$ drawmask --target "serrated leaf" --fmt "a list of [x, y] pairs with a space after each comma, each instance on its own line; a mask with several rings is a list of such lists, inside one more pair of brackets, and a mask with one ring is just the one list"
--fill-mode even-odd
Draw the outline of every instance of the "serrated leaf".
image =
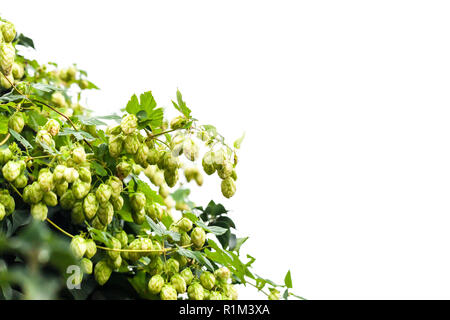
[[[177, 102], [178, 102], [177, 106], [178, 106], [177, 110], [179, 110], [186, 118], [190, 118], [191, 111], [186, 105], [186, 103], [182, 100], [182, 96], [181, 92], [177, 89]], [[175, 102], [174, 105], [176, 105]]]
[[36, 83], [31, 83], [31, 87], [37, 90], [49, 93], [52, 92], [57, 91], [61, 91], [61, 89], [55, 86], [50, 84]]
[[196, 223], [197, 225], [205, 230], [210, 232], [216, 235], [221, 235], [228, 231], [227, 229], [221, 227], [215, 226], [207, 226], [202, 220], [198, 220]]
[[137, 96], [134, 94], [130, 99], [126, 107], [126, 111], [131, 114], [136, 114], [139, 110], [139, 102]]
[[200, 264], [205, 265], [210, 271], [214, 271], [214, 268], [210, 261], [198, 251], [194, 251], [182, 248], [177, 245], [177, 252], [181, 255], [185, 256], [188, 258], [197, 260]]
[[21, 144], [27, 149], [32, 150], [33, 148], [31, 144], [23, 137], [17, 132], [12, 129], [9, 129], [10, 132], [13, 137]]
[[35, 49], [33, 40], [30, 38], [26, 36], [21, 33], [16, 37], [17, 45], [20, 45], [26, 47], [30, 47], [34, 49]]

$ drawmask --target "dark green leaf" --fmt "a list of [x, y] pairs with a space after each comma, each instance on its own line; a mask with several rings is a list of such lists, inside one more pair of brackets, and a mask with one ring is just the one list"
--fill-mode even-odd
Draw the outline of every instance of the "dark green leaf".
[[292, 288], [292, 283], [291, 274], [290, 270], [289, 270], [286, 275], [284, 281], [285, 284], [287, 288]]
[[24, 138], [18, 133], [12, 129], [8, 130], [10, 131], [11, 135], [27, 149], [28, 149], [32, 150], [33, 148], [31, 144]]

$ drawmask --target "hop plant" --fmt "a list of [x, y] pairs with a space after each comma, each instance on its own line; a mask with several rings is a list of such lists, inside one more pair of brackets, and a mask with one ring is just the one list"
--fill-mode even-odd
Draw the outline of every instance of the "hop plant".
[[6, 43], [9, 43], [13, 41], [15, 37], [16, 33], [15, 28], [13, 24], [9, 22], [5, 22], [5, 23], [1, 25], [1, 30], [3, 37], [3, 38]]

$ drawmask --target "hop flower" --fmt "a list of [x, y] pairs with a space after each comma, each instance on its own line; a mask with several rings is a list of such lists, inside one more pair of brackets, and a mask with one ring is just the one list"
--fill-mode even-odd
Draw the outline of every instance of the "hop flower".
[[91, 187], [90, 183], [84, 182], [80, 180], [76, 180], [72, 187], [73, 194], [75, 198], [79, 200], [84, 198], [89, 192]]
[[55, 136], [59, 133], [60, 127], [60, 125], [58, 121], [54, 119], [49, 119], [44, 126], [44, 129], [47, 130], [50, 135]]
[[24, 127], [25, 123], [22, 113], [18, 112], [20, 113], [15, 113], [9, 120], [8, 125], [11, 129], [19, 133], [21, 133]]
[[164, 183], [160, 185], [159, 189], [159, 193], [163, 198], [167, 198], [170, 194], [170, 191], [167, 184], [165, 183]]
[[189, 182], [193, 179], [196, 181], [197, 185], [201, 186], [203, 183], [203, 177], [198, 168], [194, 167], [190, 167], [192, 168], [186, 168], [184, 171], [185, 177], [188, 182]]
[[96, 193], [97, 200], [101, 203], [105, 203], [108, 202], [112, 194], [112, 188], [108, 185], [104, 183], [103, 183], [97, 188]]
[[85, 221], [85, 217], [84, 215], [82, 203], [81, 201], [77, 201], [74, 205], [71, 212], [71, 219], [72, 223], [80, 225]]
[[209, 151], [210, 152], [206, 152], [202, 160], [202, 165], [204, 170], [206, 174], [211, 175], [216, 171], [216, 169], [214, 163], [214, 156], [213, 152]]
[[[0, 73], [0, 87], [5, 89], [9, 89], [11, 88], [13, 83], [14, 83], [14, 78], [12, 74], [12, 73], [5, 76], [4, 74]], [[1, 65], [1, 60], [0, 62]], [[1, 56], [0, 58], [1, 59]]]
[[217, 172], [220, 178], [223, 179], [230, 177], [233, 171], [233, 166], [231, 162], [227, 160], [225, 160], [223, 164], [217, 170]]
[[79, 164], [85, 162], [86, 160], [86, 155], [85, 151], [83, 147], [76, 147], [72, 152], [72, 158], [75, 162]]
[[222, 267], [216, 270], [215, 270], [214, 274], [219, 281], [223, 283], [226, 283], [231, 276], [231, 274], [230, 270], [226, 267]]
[[91, 274], [93, 270], [93, 265], [92, 261], [86, 258], [82, 258], [80, 262], [81, 270], [82, 268], [83, 273], [87, 274]]
[[174, 118], [170, 121], [170, 128], [174, 130], [183, 128], [186, 124], [187, 123], [187, 119], [185, 117], [181, 116], [178, 116]]
[[164, 172], [164, 178], [166, 182], [169, 187], [174, 187], [176, 184], [178, 180], [179, 176], [178, 171], [174, 171], [166, 170]]
[[48, 206], [56, 206], [58, 203], [57, 195], [52, 191], [47, 191], [49, 192], [44, 193], [43, 200], [44, 203]]
[[121, 180], [117, 177], [113, 176], [109, 178], [107, 183], [111, 188], [112, 192], [112, 196], [117, 197], [119, 197], [121, 193], [123, 190], [123, 184]]
[[92, 180], [92, 177], [90, 169], [86, 167], [80, 167], [78, 170], [79, 175], [79, 179], [84, 182], [90, 184]]
[[36, 136], [36, 143], [46, 145], [52, 148], [56, 147], [55, 146], [55, 142], [52, 137], [48, 132], [47, 130], [39, 130]]
[[14, 46], [10, 43], [0, 43], [0, 68], [3, 74], [6, 75], [10, 75], [14, 83], [14, 79], [12, 74], [11, 73], [15, 57], [15, 50]]
[[109, 153], [113, 158], [117, 158], [120, 154], [122, 152], [123, 146], [123, 138], [121, 135], [117, 135], [110, 138], [108, 147], [109, 151]]
[[69, 185], [67, 181], [62, 181], [64, 182], [58, 182], [55, 187], [56, 194], [60, 197], [68, 190], [68, 187]]
[[182, 218], [177, 224], [177, 225], [181, 230], [185, 232], [189, 232], [192, 228], [192, 221], [190, 219], [186, 218]]
[[55, 182], [59, 182], [63, 180], [64, 179], [65, 169], [68, 168], [64, 165], [57, 165], [54, 170], [53, 173], [53, 178]]
[[189, 299], [194, 300], [203, 300], [204, 298], [204, 293], [205, 295], [204, 289], [200, 283], [196, 282], [190, 285], [187, 290]]
[[223, 300], [223, 297], [221, 293], [216, 291], [211, 291], [209, 295], [208, 300]]
[[120, 126], [123, 132], [128, 135], [129, 134], [131, 134], [137, 129], [138, 121], [137, 117], [133, 114], [129, 114], [123, 118], [121, 122]]
[[48, 209], [46, 205], [43, 203], [42, 202], [35, 204], [31, 205], [31, 209], [30, 211], [33, 218], [37, 220], [44, 221], [47, 217]]
[[129, 135], [125, 138], [124, 145], [125, 152], [133, 155], [137, 153], [140, 143], [137, 134], [131, 134], [133, 135]]
[[64, 173], [64, 178], [68, 183], [72, 183], [79, 179], [79, 175], [78, 171], [74, 168], [68, 167], [69, 168], [65, 168]]
[[177, 300], [177, 292], [175, 288], [171, 285], [169, 284], [165, 284], [162, 288], [160, 294], [161, 301], [162, 300]]
[[52, 95], [51, 97], [51, 101], [57, 106], [62, 108], [66, 108], [67, 107], [67, 103], [65, 98], [63, 94], [59, 91], [55, 91]]
[[5, 207], [6, 215], [9, 215], [13, 213], [15, 209], [15, 202], [13, 197], [9, 194], [8, 190], [1, 190], [0, 193], [0, 203]]
[[43, 192], [47, 192], [52, 190], [54, 186], [53, 181], [53, 175], [50, 171], [49, 169], [42, 169], [39, 173], [38, 179], [38, 183], [40, 187]]
[[148, 287], [149, 291], [153, 294], [157, 294], [160, 293], [162, 288], [164, 284], [164, 280], [162, 276], [158, 274], [153, 276], [152, 276], [148, 283]]
[[138, 164], [144, 167], [148, 166], [147, 165], [147, 158], [149, 150], [148, 146], [144, 144], [141, 144], [139, 147], [135, 156], [134, 159], [136, 162]]
[[236, 187], [234, 181], [231, 177], [222, 180], [221, 187], [222, 194], [227, 198], [228, 198], [232, 197], [235, 193], [236, 191]]
[[132, 211], [132, 216], [133, 222], [140, 225], [144, 223], [145, 221], [145, 213], [146, 213], [144, 208], [137, 210]]
[[195, 247], [200, 248], [204, 245], [206, 239], [206, 235], [204, 230], [203, 229], [199, 227], [195, 227], [191, 233], [191, 240]]
[[171, 258], [167, 260], [164, 267], [166, 273], [169, 274], [174, 274], [179, 272], [179, 262], [173, 258]]
[[182, 293], [186, 292], [186, 283], [183, 277], [179, 274], [174, 274], [171, 278], [171, 283], [177, 292], [178, 293]]
[[[113, 249], [120, 249], [122, 248], [121, 243], [118, 239], [114, 238], [111, 238], [112, 245], [110, 247]], [[112, 251], [107, 251], [108, 255], [112, 260], [116, 260], [119, 256], [120, 258], [120, 251], [114, 251], [110, 250]]]
[[14, 180], [14, 183], [13, 181], [15, 187], [21, 189], [25, 187], [28, 183], [28, 179], [26, 175], [22, 173], [19, 177]]
[[115, 233], [114, 236], [117, 240], [118, 239], [121, 245], [121, 248], [125, 248], [127, 246], [128, 242], [128, 238], [127, 233], [123, 230], [120, 231]]
[[188, 286], [189, 285], [190, 285], [194, 277], [194, 276], [190, 268], [186, 268], [182, 270], [180, 274], [183, 278]]
[[44, 193], [41, 189], [40, 184], [39, 186], [38, 182], [33, 182], [32, 184], [25, 187], [23, 193], [23, 200], [27, 203], [33, 204], [37, 204], [39, 202], [43, 199]]
[[192, 138], [188, 138], [190, 139], [186, 139], [183, 144], [183, 153], [187, 159], [191, 161], [195, 161], [198, 158], [199, 154], [199, 148]]
[[11, 159], [13, 155], [10, 149], [8, 148], [3, 148], [1, 149], [0, 150], [0, 164], [2, 165], [6, 163]]
[[237, 300], [238, 298], [238, 294], [237, 290], [235, 286], [230, 284], [228, 284], [223, 287], [223, 293], [226, 297], [227, 299], [232, 300]]
[[70, 246], [71, 250], [73, 254], [77, 259], [81, 259], [84, 255], [86, 251], [86, 243], [84, 238], [80, 236], [74, 236], [71, 241]]
[[15, 62], [13, 64], [12, 70], [12, 74], [15, 79], [19, 80], [23, 78], [24, 74], [24, 69], [23, 65]]
[[97, 249], [94, 240], [90, 239], [89, 239], [85, 241], [86, 249], [85, 256], [89, 259], [93, 257], [96, 253]]
[[143, 209], [145, 207], [146, 201], [146, 195], [141, 192], [137, 192], [133, 194], [132, 194], [130, 198], [132, 207], [135, 211], [139, 211]]
[[151, 275], [161, 274], [163, 272], [164, 268], [164, 264], [160, 258], [158, 257], [154, 257], [156, 258], [152, 259], [149, 265], [149, 271]]
[[100, 220], [101, 223], [106, 226], [107, 225], [111, 223], [113, 218], [114, 213], [114, 209], [111, 203], [109, 202], [105, 202], [107, 203], [101, 203], [97, 212], [97, 216]]
[[185, 232], [182, 232], [181, 235], [180, 240], [179, 242], [181, 246], [186, 246], [191, 244], [191, 239], [189, 235]]
[[111, 268], [108, 264], [106, 260], [101, 260], [95, 265], [94, 272], [95, 278], [98, 283], [102, 286], [108, 281], [112, 273], [112, 269]]
[[14, 40], [16, 33], [15, 28], [13, 24], [9, 22], [5, 22], [1, 27], [1, 31], [3, 36], [4, 41], [8, 43], [12, 42]]
[[112, 204], [115, 211], [120, 211], [122, 209], [124, 202], [124, 201], [123, 197], [119, 195], [118, 197], [111, 196], [110, 201]]
[[216, 280], [214, 275], [210, 272], [206, 271], [202, 273], [200, 277], [200, 282], [203, 287], [208, 290], [210, 290], [214, 287], [215, 283]]
[[132, 171], [132, 167], [128, 162], [124, 161], [121, 161], [116, 167], [117, 172], [117, 176], [122, 180], [126, 178]]
[[73, 194], [72, 190], [68, 190], [61, 196], [60, 201], [61, 208], [66, 209], [64, 210], [69, 210], [73, 208], [75, 204], [76, 200]]
[[0, 221], [2, 221], [6, 215], [6, 210], [3, 204], [0, 203]]
[[156, 165], [158, 161], [158, 151], [156, 149], [152, 148], [150, 148], [148, 153], [147, 156], [147, 162], [151, 165]]
[[161, 220], [162, 216], [162, 211], [159, 207], [152, 204], [148, 204], [150, 205], [146, 205], [145, 209], [146, 213], [152, 220], [156, 221]]
[[21, 166], [18, 162], [10, 160], [3, 166], [2, 171], [3, 175], [5, 179], [11, 182], [15, 180], [21, 173]]

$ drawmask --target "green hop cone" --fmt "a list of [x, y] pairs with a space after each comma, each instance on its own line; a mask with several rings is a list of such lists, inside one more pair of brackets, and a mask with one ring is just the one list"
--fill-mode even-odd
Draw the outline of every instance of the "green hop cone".
[[13, 73], [6, 75], [6, 76], [1, 73], [0, 74], [0, 90], [1, 88], [5, 89], [9, 89], [11, 88], [13, 83], [14, 83], [14, 78], [12, 74]]
[[164, 279], [161, 275], [157, 274], [153, 276], [152, 276], [148, 283], [148, 287], [149, 291], [153, 294], [159, 294], [161, 291], [164, 284]]
[[223, 287], [223, 293], [226, 297], [226, 299], [231, 300], [237, 300], [238, 298], [238, 293], [237, 289], [234, 285], [228, 284]]
[[14, 79], [12, 73], [12, 69], [15, 58], [15, 50], [14, 46], [10, 43], [0, 43], [0, 70], [3, 74], [11, 77], [14, 83]]
[[123, 148], [123, 138], [121, 135], [117, 135], [110, 138], [108, 147], [109, 153], [113, 158], [117, 158], [121, 153]]
[[79, 164], [85, 162], [86, 160], [86, 155], [85, 151], [83, 147], [78, 147], [74, 149], [73, 149], [72, 153], [72, 157], [73, 161]]
[[57, 106], [62, 108], [66, 108], [67, 107], [67, 103], [65, 98], [63, 94], [61, 92], [57, 91], [56, 91], [52, 94], [51, 99], [51, 101]]
[[177, 292], [178, 293], [182, 293], [186, 292], [186, 283], [183, 277], [179, 274], [174, 274], [171, 278], [171, 284], [175, 289]]
[[[109, 247], [113, 249], [121, 249], [122, 247], [121, 242], [116, 238], [111, 238], [111, 244]], [[107, 251], [108, 256], [113, 260], [116, 260], [120, 255], [120, 251], [115, 251], [109, 250], [111, 251]]]
[[182, 246], [187, 246], [191, 244], [191, 239], [189, 235], [185, 232], [181, 232], [181, 235], [179, 243]]
[[273, 288], [271, 288], [270, 291], [270, 293], [268, 297], [269, 300], [279, 300], [280, 298], [280, 292], [277, 290]]
[[79, 175], [79, 179], [84, 182], [90, 184], [92, 181], [92, 175], [90, 169], [89, 169], [86, 167], [80, 167], [78, 170]]
[[6, 180], [11, 182], [15, 180], [21, 173], [21, 165], [18, 163], [20, 162], [10, 160], [3, 166], [2, 171], [3, 175]]
[[60, 130], [60, 124], [57, 120], [53, 119], [49, 119], [44, 126], [44, 129], [52, 136], [57, 136]]
[[46, 205], [43, 203], [42, 202], [35, 204], [31, 205], [31, 209], [30, 211], [33, 218], [37, 220], [44, 221], [47, 217], [48, 209]]
[[5, 23], [1, 25], [1, 30], [3, 38], [5, 42], [9, 43], [13, 41], [16, 35], [16, 33], [15, 28], [13, 24], [9, 22], [5, 22]]
[[98, 284], [102, 286], [108, 281], [113, 271], [106, 260], [101, 260], [95, 265], [94, 272], [95, 278]]
[[19, 177], [15, 179], [13, 183], [16, 188], [21, 189], [28, 185], [28, 179], [26, 175], [22, 173]]
[[113, 176], [109, 178], [107, 183], [111, 188], [112, 192], [112, 196], [117, 197], [119, 197], [121, 193], [123, 190], [123, 182], [117, 177]]
[[17, 133], [21, 133], [24, 127], [25, 123], [22, 113], [18, 112], [20, 113], [16, 113], [9, 119], [8, 123], [8, 127], [13, 130], [17, 132]]
[[129, 114], [123, 118], [121, 122], [120, 126], [124, 134], [128, 135], [131, 134], [137, 129], [138, 121], [137, 117], [133, 114]]
[[214, 274], [218, 281], [222, 283], [226, 283], [231, 276], [231, 274], [230, 270], [226, 267], [222, 267], [216, 270], [215, 270]]
[[52, 207], [57, 205], [58, 203], [57, 195], [52, 191], [47, 191], [49, 192], [44, 193], [43, 198], [43, 202], [48, 206], [52, 206]]
[[23, 195], [23, 199], [26, 203], [35, 204], [39, 202], [43, 199], [44, 193], [41, 189], [39, 184], [37, 183], [39, 182], [34, 182], [30, 185], [28, 185], [24, 188]]
[[131, 202], [131, 207], [132, 205], [133, 210], [138, 211], [142, 210], [145, 206], [146, 202], [146, 197], [144, 193], [140, 192], [135, 192], [137, 193], [132, 194], [130, 198]]
[[84, 274], [91, 274], [93, 270], [93, 265], [92, 261], [86, 258], [82, 258], [80, 262], [80, 266]]
[[38, 183], [40, 187], [43, 192], [47, 192], [52, 190], [54, 186], [53, 179], [53, 175], [50, 171], [49, 169], [42, 169], [39, 173], [38, 179]]
[[172, 285], [168, 284], [164, 284], [162, 288], [160, 294], [161, 301], [162, 300], [177, 300], [177, 292], [175, 288]]
[[0, 164], [3, 165], [9, 161], [11, 159], [13, 155], [10, 149], [8, 148], [3, 148], [1, 149], [0, 150]]
[[223, 164], [217, 170], [217, 172], [220, 178], [223, 179], [230, 177], [233, 171], [233, 165], [230, 161], [226, 160], [225, 160]]
[[13, 65], [12, 70], [11, 72], [14, 78], [18, 80], [22, 79], [24, 75], [25, 71], [23, 65], [19, 63], [14, 62]]
[[89, 239], [85, 241], [86, 249], [85, 254], [86, 258], [90, 259], [91, 258], [96, 254], [97, 250], [96, 245], [94, 240], [90, 239]]
[[66, 168], [68, 168], [64, 165], [57, 165], [54, 170], [53, 173], [53, 178], [55, 182], [59, 182], [63, 181]]
[[209, 296], [208, 299], [209, 300], [223, 300], [223, 297], [221, 293], [216, 291], [212, 291]]
[[191, 161], [195, 161], [198, 158], [199, 154], [199, 148], [198, 146], [192, 138], [189, 138], [185, 140], [183, 144], [183, 153], [187, 159]]
[[161, 220], [162, 214], [162, 213], [161, 209], [153, 204], [147, 204], [145, 207], [145, 211], [148, 216], [153, 220], [156, 222], [160, 220]]
[[72, 190], [68, 190], [61, 196], [60, 201], [60, 203], [61, 207], [65, 210], [70, 210], [74, 207], [76, 200], [73, 194]]
[[113, 195], [110, 199], [110, 201], [112, 204], [115, 211], [120, 211], [122, 209], [124, 202], [124, 200], [122, 196], [114, 197]]
[[164, 183], [160, 185], [159, 190], [159, 195], [160, 195], [164, 198], [168, 197], [170, 195], [170, 191], [168, 186], [166, 186], [168, 185]]
[[145, 167], [148, 165], [147, 160], [147, 158], [149, 150], [148, 146], [144, 144], [141, 144], [138, 149], [136, 154], [134, 158], [135, 162], [143, 167]]
[[56, 184], [55, 188], [56, 194], [60, 197], [67, 191], [69, 186], [68, 182], [64, 181]]
[[77, 201], [74, 205], [71, 212], [71, 220], [73, 224], [82, 225], [85, 220], [85, 218], [82, 203], [81, 201]]
[[50, 134], [45, 130], [39, 130], [36, 136], [35, 140], [38, 145], [42, 144], [47, 146], [51, 148], [54, 148], [55, 146], [55, 142]]
[[80, 180], [76, 180], [78, 181], [75, 181], [72, 187], [73, 194], [75, 198], [79, 200], [84, 198], [89, 192], [91, 187], [90, 183], [84, 182]]
[[128, 243], [128, 240], [127, 233], [123, 230], [116, 232], [114, 235], [115, 238], [118, 239], [121, 245], [121, 248], [125, 248], [126, 247]]
[[191, 220], [187, 218], [182, 218], [177, 224], [177, 225], [181, 231], [188, 232], [192, 229], [193, 225], [193, 224]]
[[138, 137], [137, 134], [127, 135], [124, 141], [124, 148], [125, 152], [133, 155], [137, 152], [140, 145], [140, 142]]
[[202, 273], [200, 277], [200, 282], [203, 287], [208, 290], [210, 290], [214, 287], [216, 279], [214, 275], [210, 272], [206, 271]]
[[96, 197], [94, 193], [90, 193], [84, 198], [83, 203], [83, 208], [86, 218], [90, 220], [93, 219], [97, 212], [99, 207], [99, 204]]
[[147, 162], [151, 165], [156, 165], [158, 161], [158, 151], [156, 149], [152, 148], [150, 148], [148, 153], [147, 156]]
[[123, 180], [124, 179], [130, 175], [132, 171], [132, 165], [129, 163], [125, 161], [121, 161], [116, 167], [117, 175], [119, 178], [119, 179]]
[[193, 279], [194, 279], [194, 276], [190, 268], [186, 268], [182, 270], [180, 274], [183, 278], [185, 281], [186, 285], [190, 285], [191, 284]]
[[155, 275], [160, 274], [164, 271], [164, 262], [158, 257], [156, 257], [152, 259], [149, 265], [149, 271], [151, 275]]
[[79, 175], [78, 171], [74, 168], [68, 167], [69, 168], [65, 168], [64, 173], [64, 178], [68, 183], [72, 183], [79, 179]]
[[6, 215], [6, 210], [4, 205], [0, 203], [0, 221], [2, 221]]
[[207, 175], [212, 175], [216, 170], [214, 163], [214, 156], [213, 152], [209, 151], [210, 152], [206, 152], [202, 160], [202, 165], [204, 170]]
[[123, 261], [121, 256], [120, 255], [115, 259], [111, 259], [110, 257], [109, 262], [110, 264], [114, 270], [119, 269], [121, 266]]
[[171, 258], [167, 260], [164, 267], [166, 273], [169, 274], [174, 274], [179, 272], [179, 263], [176, 259], [172, 258]]
[[173, 187], [175, 186], [178, 180], [179, 176], [177, 169], [176, 171], [165, 170], [164, 173], [164, 178], [168, 186], [172, 188]]
[[106, 226], [111, 223], [114, 215], [114, 210], [113, 205], [109, 202], [105, 202], [107, 203], [100, 203], [97, 213], [97, 216], [102, 224]]
[[71, 241], [70, 246], [71, 250], [73, 254], [77, 259], [81, 259], [84, 255], [86, 251], [86, 243], [84, 238], [80, 236], [74, 236]]
[[170, 121], [170, 125], [171, 129], [175, 130], [183, 128], [187, 123], [187, 119], [185, 117], [181, 116], [177, 116]]
[[146, 219], [145, 220], [146, 215], [146, 212], [144, 208], [141, 208], [143, 209], [137, 211], [135, 210], [132, 211], [132, 218], [134, 223], [140, 225], [144, 223]]
[[195, 247], [197, 248], [201, 248], [204, 244], [206, 239], [206, 235], [204, 230], [203, 229], [199, 227], [195, 227], [191, 233], [191, 240]]
[[108, 185], [103, 183], [101, 184], [100, 184], [95, 193], [98, 201], [99, 201], [100, 204], [108, 202], [112, 194], [112, 188]]
[[10, 195], [8, 190], [1, 190], [0, 193], [0, 203], [5, 207], [6, 215], [9, 215], [13, 213], [15, 209], [15, 203], [14, 198]]
[[187, 290], [189, 299], [194, 300], [203, 300], [204, 298], [204, 289], [200, 283], [196, 282], [190, 285]]
[[236, 190], [236, 188], [234, 180], [230, 177], [223, 180], [222, 179], [221, 185], [221, 189], [222, 193], [226, 198], [230, 198], [235, 194]]

